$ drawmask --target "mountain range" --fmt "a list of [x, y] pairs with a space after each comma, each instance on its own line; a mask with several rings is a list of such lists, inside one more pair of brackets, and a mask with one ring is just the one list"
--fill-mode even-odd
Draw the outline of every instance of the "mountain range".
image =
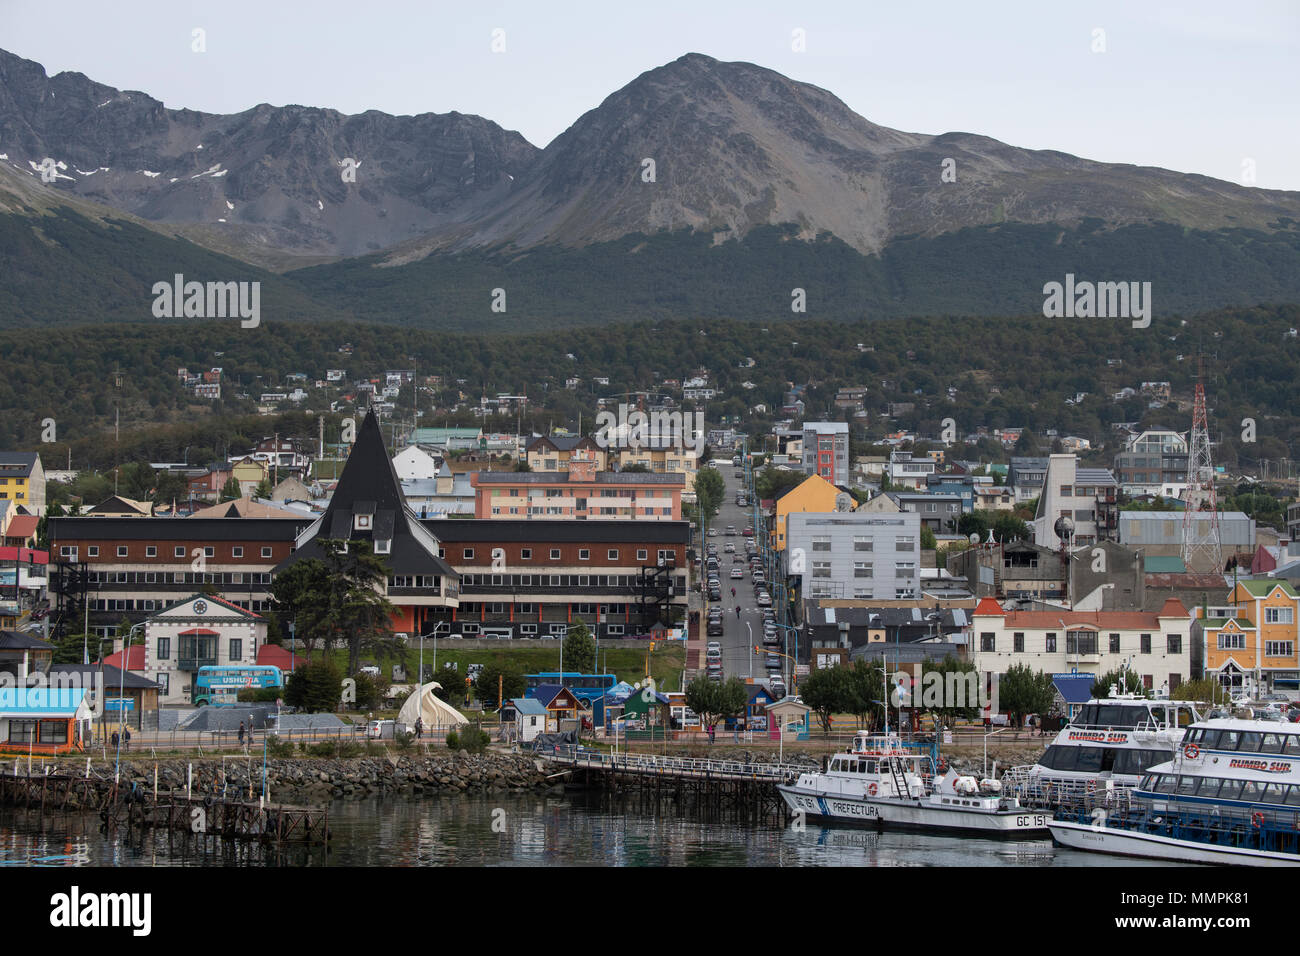
[[65, 290], [43, 290], [41, 306], [21, 298], [46, 268], [29, 257], [53, 251], [76, 278], [69, 288], [101, 286], [104, 317], [134, 317], [153, 280], [170, 277], [179, 262], [279, 283], [296, 319], [319, 313], [470, 328], [482, 322], [492, 282], [512, 289], [514, 321], [555, 324], [677, 314], [745, 316], [789, 307], [791, 286], [815, 286], [809, 296], [827, 317], [1035, 310], [1044, 284], [1072, 271], [1104, 279], [1154, 281], [1163, 307], [1187, 310], [1300, 300], [1300, 193], [1244, 187], [1206, 177], [1022, 149], [971, 133], [917, 134], [873, 125], [829, 92], [755, 65], [690, 54], [638, 77], [583, 115], [543, 150], [486, 118], [453, 113], [394, 116], [374, 111], [352, 116], [319, 107], [258, 105], [231, 116], [171, 109], [143, 92], [116, 90], [73, 72], [49, 77], [40, 65], [0, 50], [0, 256], [10, 268], [0, 279], [0, 325], [67, 320]]

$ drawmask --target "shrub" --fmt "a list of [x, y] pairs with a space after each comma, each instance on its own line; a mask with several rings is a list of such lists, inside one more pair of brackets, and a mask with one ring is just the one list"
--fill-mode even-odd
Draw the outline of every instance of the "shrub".
[[267, 752], [270, 757], [289, 757], [293, 755], [294, 749], [294, 743], [290, 740], [283, 740], [277, 735], [269, 735], [266, 739]]
[[413, 749], [415, 737], [413, 733], [404, 731], [396, 731], [394, 738], [394, 745], [399, 752], [408, 753]]
[[446, 744], [449, 749], [454, 751], [459, 749], [459, 736], [455, 730], [449, 730], [446, 735]]

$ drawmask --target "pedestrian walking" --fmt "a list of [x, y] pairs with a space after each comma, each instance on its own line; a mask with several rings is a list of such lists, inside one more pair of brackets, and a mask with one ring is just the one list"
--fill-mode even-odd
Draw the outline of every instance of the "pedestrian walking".
[[116, 731], [114, 731], [111, 736], [111, 744], [115, 751], [119, 746], [119, 733]]
[[716, 724], [710, 724], [708, 732], [710, 742], [712, 745], [715, 741], [716, 728]]
[[129, 751], [130, 743], [131, 739], [131, 735], [129, 727], [124, 728], [124, 749]]
[[238, 741], [241, 747], [242, 747], [245, 741], [245, 725], [241, 720], [238, 730]]
[[423, 727], [422, 717], [417, 717], [417, 720], [415, 724], [415, 736], [417, 740], [422, 737]]

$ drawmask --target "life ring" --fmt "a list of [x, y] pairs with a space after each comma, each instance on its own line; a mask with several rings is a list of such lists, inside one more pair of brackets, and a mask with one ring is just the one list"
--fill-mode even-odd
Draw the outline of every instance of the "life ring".
[[868, 784], [868, 788], [867, 789], [868, 795], [872, 796], [876, 795], [878, 787], [876, 783], [873, 782]]
[[1090, 779], [1087, 783], [1087, 789], [1086, 787], [1088, 793], [1095, 793], [1097, 789], [1097, 783], [1095, 779]]
[[947, 772], [948, 766], [946, 759], [941, 757], [938, 762], [938, 770], [941, 774]]
[[1199, 757], [1199, 748], [1193, 744], [1188, 744], [1184, 749], [1184, 754], [1187, 759], [1194, 760]]
[[1260, 829], [1263, 822], [1263, 814], [1260, 812], [1256, 812], [1252, 814], [1252, 827], [1256, 829]]

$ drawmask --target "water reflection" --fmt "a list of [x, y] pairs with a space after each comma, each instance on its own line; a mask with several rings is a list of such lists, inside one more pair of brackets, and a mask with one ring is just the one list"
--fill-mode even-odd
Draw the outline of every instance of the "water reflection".
[[304, 866], [624, 866], [1045, 866], [1140, 865], [1144, 863], [1053, 848], [1048, 840], [1005, 842], [858, 829], [806, 827], [801, 830], [694, 820], [686, 816], [607, 812], [593, 797], [577, 793], [560, 796], [499, 795], [411, 798], [376, 798], [332, 804], [329, 821], [333, 836], [330, 849], [293, 847], [279, 853], [254, 845], [236, 845], [213, 839], [154, 831], [133, 833], [130, 840], [105, 836], [95, 816], [43, 816], [31, 811], [0, 810], [0, 865], [222, 866], [233, 865]]

